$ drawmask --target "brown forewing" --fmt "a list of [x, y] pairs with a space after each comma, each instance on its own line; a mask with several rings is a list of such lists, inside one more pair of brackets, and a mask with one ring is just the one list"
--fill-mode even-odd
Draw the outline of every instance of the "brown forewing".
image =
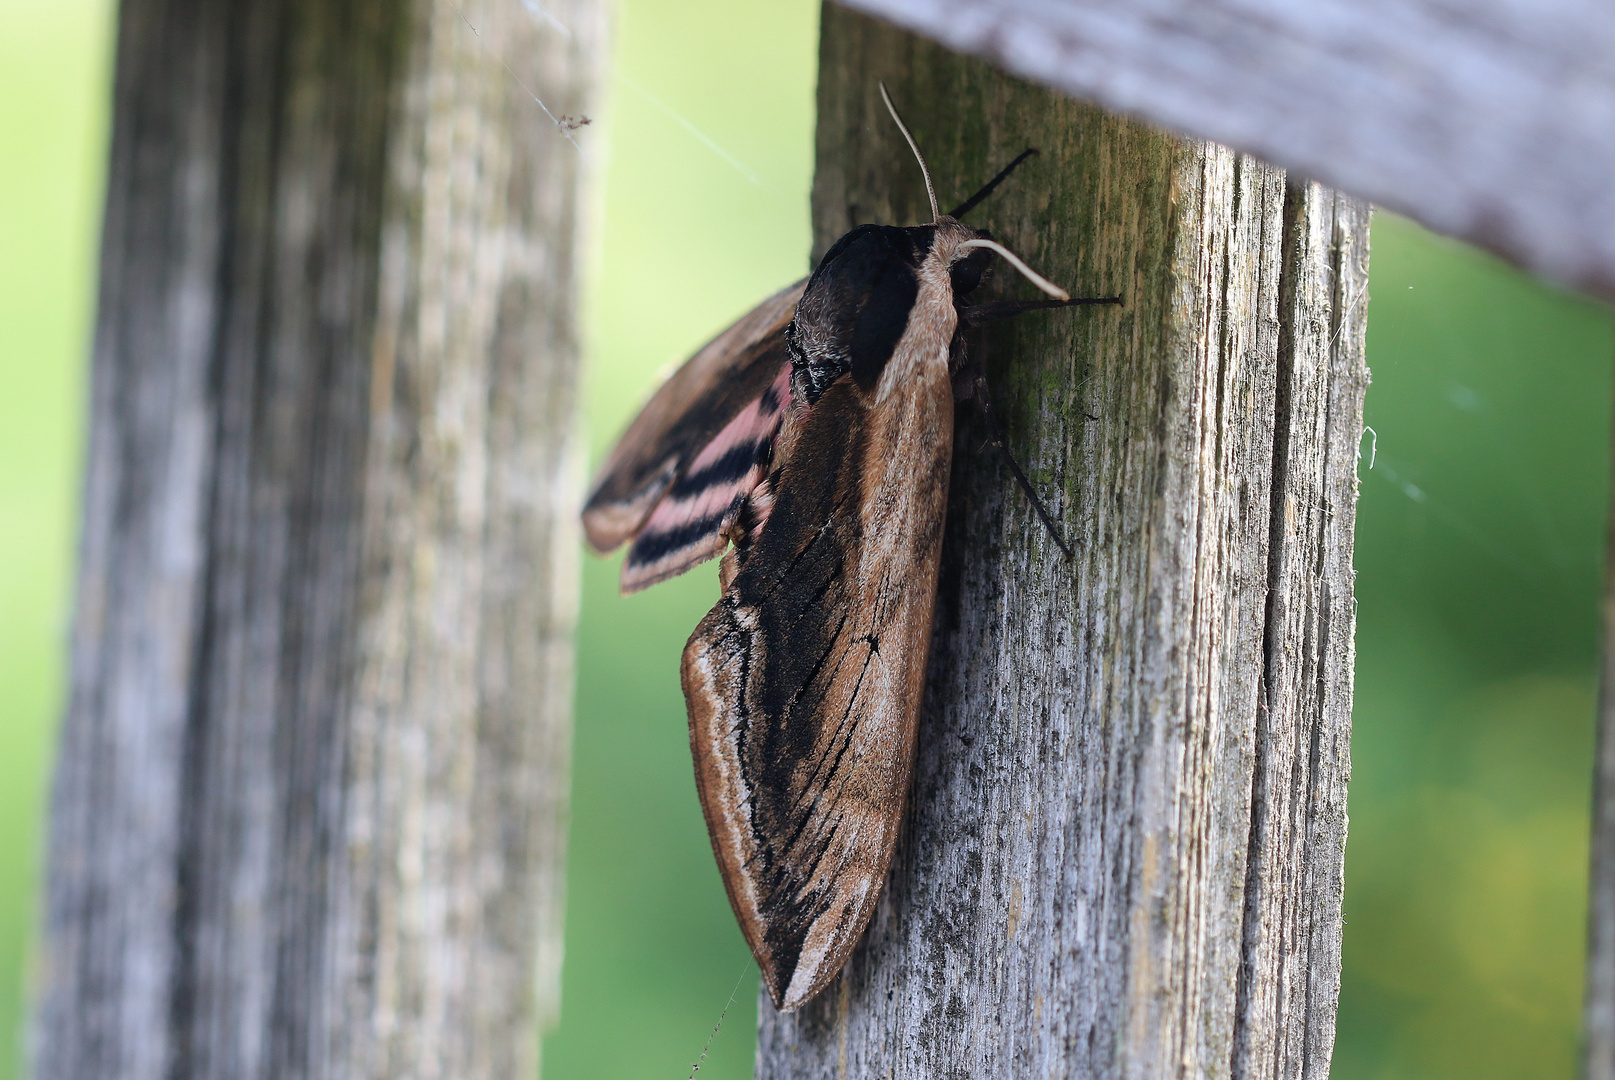
[[587, 537], [594, 550], [607, 553], [637, 533], [688, 462], [766, 389], [789, 359], [783, 336], [807, 281], [802, 280], [770, 296], [694, 354], [656, 391], [618, 442], [598, 476], [582, 516]]
[[782, 431], [776, 500], [767, 526], [749, 551], [727, 556], [740, 564], [717, 606], [700, 622], [684, 652], [683, 671], [698, 789], [730, 899], [777, 1007], [790, 1010], [814, 995], [837, 974], [867, 925], [892, 859], [908, 791], [930, 636], [951, 453], [953, 403], [945, 361], [951, 321], [924, 357], [902, 348], [879, 386], [867, 393], [845, 376]]

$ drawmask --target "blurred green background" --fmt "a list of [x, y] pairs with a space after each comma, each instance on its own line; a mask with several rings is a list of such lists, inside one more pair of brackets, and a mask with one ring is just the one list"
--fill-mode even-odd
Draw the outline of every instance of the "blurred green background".
[[[1383, 213], [1374, 220], [1369, 359], [1374, 375], [1360, 470], [1358, 667], [1344, 987], [1335, 1074], [1346, 1080], [1573, 1076], [1579, 1014], [1598, 582], [1608, 474], [1612, 344], [1609, 314]], [[107, 112], [110, 6], [106, 0], [0, 1], [0, 662], [0, 1080], [18, 1075], [19, 1029], [51, 730], [60, 701], [88, 327]], [[595, 164], [601, 176], [588, 295], [588, 424], [598, 455], [662, 368], [806, 265], [817, 3], [811, 0], [620, 0]], [[717, 879], [691, 783], [676, 656], [716, 589], [710, 569], [625, 601], [615, 597], [613, 562], [587, 563], [580, 651], [567, 947], [562, 1022], [543, 1045], [550, 1078], [686, 1077], [738, 981], [739, 993], [701, 1071], [704, 1078], [750, 1076], [756, 978]]]

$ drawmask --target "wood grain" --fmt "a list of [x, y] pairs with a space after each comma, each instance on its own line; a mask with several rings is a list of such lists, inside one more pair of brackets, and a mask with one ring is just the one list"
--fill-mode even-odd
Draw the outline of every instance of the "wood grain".
[[1615, 300], [1615, 89], [1615, 7], [1600, 0], [1474, 0], [1311, 0], [1305, 3], [1188, 0], [846, 0], [851, 6], [1080, 97], [1201, 138], [1213, 139], [1327, 182], [1356, 196], [1403, 211], [1437, 230], [1485, 246], [1530, 269]]
[[558, 0], [574, 37], [561, 41], [517, 7], [427, 0], [126, 0], [120, 12], [114, 133], [92, 388], [92, 418], [71, 688], [54, 791], [34, 1066], [39, 1078], [529, 1076], [557, 995], [576, 537], [576, 220], [582, 157], [539, 113], [523, 82], [557, 112], [584, 112], [599, 49], [599, 9], [588, 0]]
[[[1361, 416], [1368, 221], [1364, 206], [1214, 144], [1181, 139], [1072, 101], [830, 4], [824, 9], [814, 210], [817, 251], [856, 221], [910, 223], [927, 217], [917, 170], [880, 106], [875, 81], [884, 78], [929, 158], [943, 204], [956, 202], [1027, 144], [1043, 152], [971, 218], [1075, 295], [1125, 294], [1126, 306], [1027, 316], [978, 341], [1012, 446], [1077, 549], [1067, 563], [993, 454], [967, 405], [958, 435], [929, 686], [908, 823], [870, 931], [839, 981], [797, 1014], [782, 1017], [760, 1002], [759, 1076], [1325, 1076], [1332, 1045], [1338, 967], [1353, 625], [1350, 554]], [[992, 290], [1020, 297], [1028, 286], [1002, 271]]]

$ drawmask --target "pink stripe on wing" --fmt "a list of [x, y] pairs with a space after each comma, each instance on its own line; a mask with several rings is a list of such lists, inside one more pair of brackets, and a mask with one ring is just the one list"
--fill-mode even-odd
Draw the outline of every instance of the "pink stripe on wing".
[[675, 575], [721, 552], [728, 542], [727, 531], [764, 474], [763, 462], [777, 433], [783, 413], [790, 402], [790, 364], [785, 364], [770, 387], [736, 416], [691, 461], [652, 512], [633, 543], [623, 567], [621, 586], [626, 593]]

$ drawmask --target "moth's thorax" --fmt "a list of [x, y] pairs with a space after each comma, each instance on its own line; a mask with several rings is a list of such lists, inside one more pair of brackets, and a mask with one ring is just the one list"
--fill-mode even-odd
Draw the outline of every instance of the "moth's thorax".
[[848, 373], [864, 393], [885, 393], [889, 363], [896, 357], [899, 369], [911, 374], [914, 363], [945, 362], [956, 324], [954, 264], [969, 262], [968, 286], [980, 279], [980, 264], [971, 252], [961, 260], [958, 246], [982, 234], [946, 216], [931, 225], [905, 227], [863, 225], [852, 230], [831, 247], [810, 279], [786, 335], [791, 360], [793, 397], [810, 408], [832, 383]]
[[936, 225], [930, 248], [915, 270], [918, 287], [905, 330], [882, 374], [877, 391], [877, 399], [899, 391], [929, 367], [947, 371], [954, 336], [958, 326], [952, 275], [953, 264], [959, 256], [959, 245], [980, 235], [977, 231], [943, 215]]

